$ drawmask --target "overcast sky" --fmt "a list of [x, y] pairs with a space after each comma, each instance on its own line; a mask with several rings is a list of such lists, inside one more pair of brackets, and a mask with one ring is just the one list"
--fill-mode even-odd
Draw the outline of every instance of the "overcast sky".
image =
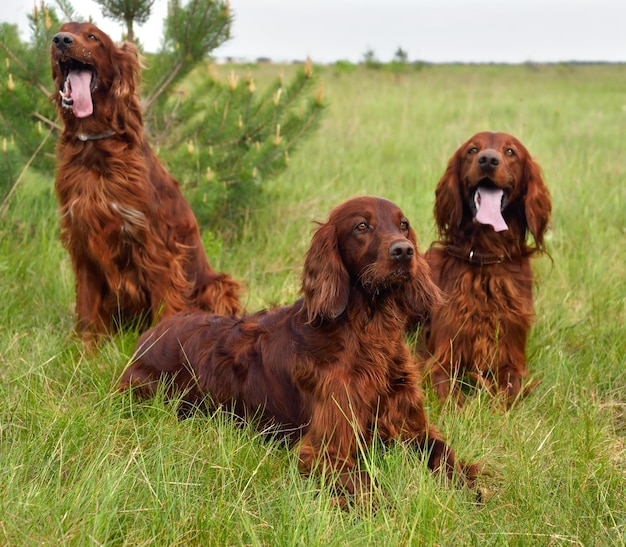
[[[626, 62], [626, 0], [230, 0], [234, 21], [231, 40], [212, 53], [218, 57], [232, 57], [250, 60], [265, 56], [275, 61], [301, 60], [309, 56], [314, 62], [325, 63], [338, 60], [361, 61], [366, 51], [371, 50], [380, 61], [390, 61], [401, 47], [411, 60], [435, 62], [522, 62], [595, 61]], [[151, 21], [135, 30], [148, 51], [156, 51], [160, 45], [162, 24], [167, 8], [167, 0], [156, 0]], [[19, 24], [21, 28], [27, 28], [26, 14], [32, 10], [33, 0], [0, 0], [0, 20]], [[74, 0], [75, 10], [86, 18], [91, 15], [95, 22], [116, 40], [121, 38], [121, 27], [103, 18], [95, 3], [89, 0]]]

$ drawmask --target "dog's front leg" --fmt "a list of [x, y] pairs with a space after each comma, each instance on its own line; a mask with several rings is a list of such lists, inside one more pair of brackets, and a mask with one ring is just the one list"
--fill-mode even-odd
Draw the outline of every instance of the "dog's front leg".
[[317, 404], [312, 416], [310, 425], [299, 446], [299, 468], [305, 475], [314, 471], [322, 474], [331, 473], [336, 489], [340, 495], [361, 496], [369, 493], [371, 486], [371, 479], [367, 473], [356, 469], [357, 452], [366, 445], [364, 424], [368, 423], [364, 417], [367, 413], [368, 405], [355, 394], [351, 397], [344, 385], [336, 390], [332, 390], [330, 400]]
[[445, 443], [440, 432], [435, 428], [429, 425], [423, 404], [422, 393], [416, 383], [411, 382], [408, 376], [402, 383], [398, 384], [390, 396], [381, 402], [381, 410], [377, 426], [379, 434], [384, 441], [388, 443], [394, 440], [412, 445], [424, 452], [428, 458], [427, 467], [435, 472], [444, 474], [448, 479], [453, 480], [457, 474], [467, 486], [473, 487], [477, 476], [477, 466], [460, 462], [456, 458], [455, 452], [449, 445]]
[[76, 321], [76, 330], [86, 345], [91, 346], [97, 344], [98, 336], [106, 332], [110, 318], [103, 308], [103, 288], [106, 282], [92, 269], [86, 264], [74, 264], [76, 291], [76, 301], [75, 305]]

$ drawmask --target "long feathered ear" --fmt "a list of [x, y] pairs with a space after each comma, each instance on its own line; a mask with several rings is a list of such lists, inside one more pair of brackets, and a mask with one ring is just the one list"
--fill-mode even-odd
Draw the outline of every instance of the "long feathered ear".
[[403, 293], [402, 302], [406, 308], [407, 318], [407, 322], [411, 330], [428, 317], [433, 309], [443, 303], [443, 299], [441, 291], [433, 281], [430, 268], [426, 260], [423, 255], [417, 252], [417, 246], [415, 234], [411, 228], [409, 238], [413, 243], [416, 251], [415, 258], [417, 262], [417, 267], [415, 277]]
[[525, 169], [524, 173], [526, 185], [526, 194], [524, 200], [526, 222], [530, 231], [533, 236], [537, 246], [540, 250], [544, 248], [543, 238], [550, 222], [551, 208], [551, 200], [549, 191], [543, 180], [542, 173], [540, 167], [529, 155], [525, 165]]
[[310, 247], [306, 254], [302, 279], [302, 288], [308, 320], [312, 321], [318, 317], [332, 320], [338, 317], [347, 308], [350, 290], [350, 276], [344, 265], [339, 251], [336, 230], [333, 224], [327, 223], [321, 225], [314, 233]]
[[440, 235], [448, 235], [451, 228], [455, 229], [459, 227], [462, 221], [463, 207], [459, 175], [459, 165], [458, 152], [456, 152], [449, 161], [445, 172], [438, 183], [435, 192], [435, 200], [434, 213], [435, 219]]
[[111, 54], [113, 66], [115, 67], [115, 75], [108, 94], [114, 99], [107, 102], [109, 110], [109, 122], [114, 130], [125, 133], [131, 138], [140, 143], [143, 138], [143, 129], [142, 114], [138, 96], [138, 88], [140, 80], [142, 64], [139, 52], [135, 45], [129, 42], [125, 42]]
[[110, 94], [123, 101], [128, 97], [134, 97], [137, 91], [137, 86], [139, 82], [140, 78], [141, 63], [139, 51], [135, 45], [129, 42], [124, 42], [120, 47], [116, 49], [113, 61], [116, 65], [117, 75], [112, 84]]

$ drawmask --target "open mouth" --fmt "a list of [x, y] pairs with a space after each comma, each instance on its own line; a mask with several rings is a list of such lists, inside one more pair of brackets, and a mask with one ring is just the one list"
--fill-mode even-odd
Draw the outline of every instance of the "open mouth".
[[481, 224], [491, 225], [496, 232], [507, 230], [508, 226], [503, 218], [502, 213], [508, 201], [508, 193], [503, 189], [497, 186], [488, 178], [483, 178], [474, 189], [472, 198], [470, 203], [475, 220]]
[[59, 61], [59, 66], [63, 79], [63, 87], [59, 91], [61, 98], [61, 103], [64, 108], [71, 109], [76, 117], [81, 118], [90, 116], [93, 112], [92, 91], [96, 88], [97, 80], [97, 73], [92, 65], [86, 64], [73, 59], [65, 61]]

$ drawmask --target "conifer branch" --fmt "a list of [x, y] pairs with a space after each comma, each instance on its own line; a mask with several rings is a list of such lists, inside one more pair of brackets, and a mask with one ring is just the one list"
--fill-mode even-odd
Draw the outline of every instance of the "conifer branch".
[[8, 204], [10, 199], [21, 180], [35, 158], [39, 153], [46, 143], [48, 139], [52, 133], [52, 129], [50, 129], [41, 142], [35, 151], [27, 162], [24, 166], [18, 177], [5, 197], [0, 208], [0, 216], [4, 217], [5, 213], [8, 208]]
[[[0, 41], [0, 45], [7, 55], [22, 71], [24, 75], [28, 75], [30, 71], [28, 70], [20, 60], [8, 47], [3, 41]], [[50, 91], [37, 79], [31, 81], [38, 89], [48, 97], [51, 95]]]

